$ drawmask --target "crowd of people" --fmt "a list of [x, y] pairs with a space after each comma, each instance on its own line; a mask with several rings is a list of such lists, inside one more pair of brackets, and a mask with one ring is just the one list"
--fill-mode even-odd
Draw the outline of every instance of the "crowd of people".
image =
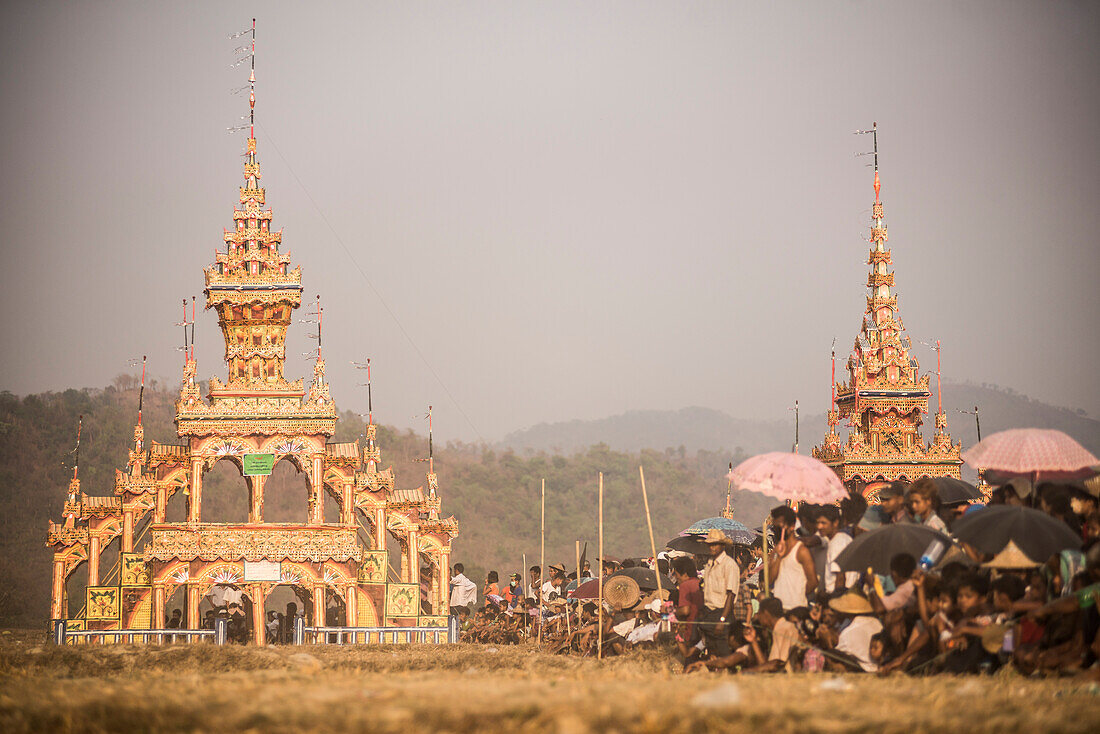
[[[537, 565], [527, 570], [527, 590], [518, 572], [502, 588], [496, 572], [488, 573], [477, 605], [477, 587], [456, 564], [451, 589], [451, 612], [459, 617], [464, 641], [500, 644], [539, 640], [546, 650], [583, 655], [618, 655], [640, 645], [672, 650], [687, 671], [726, 670], [746, 673], [831, 670], [885, 674], [987, 673], [1009, 666], [1023, 674], [1078, 674], [1100, 677], [1100, 515], [1096, 498], [1076, 487], [1014, 480], [995, 490], [989, 503], [1031, 506], [1067, 525], [1081, 542], [1044, 559], [1030, 559], [1013, 545], [993, 556], [961, 542], [936, 561], [903, 552], [891, 556], [888, 575], [841, 568], [836, 558], [859, 535], [890, 524], [915, 523], [948, 533], [959, 518], [984, 506], [970, 502], [941, 504], [935, 482], [925, 479], [912, 484], [896, 482], [879, 490], [880, 503], [869, 506], [859, 493], [835, 505], [782, 505], [771, 510], [767, 559], [760, 546], [736, 546], [722, 530], [712, 529], [701, 541], [708, 552], [694, 555], [673, 550], [648, 559], [604, 560], [603, 614], [583, 584], [592, 576], [589, 566], [569, 572], [561, 565], [550, 565], [546, 581]], [[615, 577], [646, 578], [645, 567], [672, 583], [641, 583], [638, 594], [624, 594]]]

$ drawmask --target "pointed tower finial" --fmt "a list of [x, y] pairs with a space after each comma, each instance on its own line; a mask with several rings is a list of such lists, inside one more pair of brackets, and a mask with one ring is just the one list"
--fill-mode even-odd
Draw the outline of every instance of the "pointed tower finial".
[[256, 20], [254, 17], [252, 21], [251, 38], [251, 65], [249, 81], [250, 85], [250, 92], [249, 99], [250, 111], [249, 115], [250, 121], [250, 138], [255, 139], [254, 128], [255, 90], [255, 46]]
[[732, 477], [733, 463], [729, 462], [729, 470], [726, 501], [725, 508], [720, 515], [724, 518], [729, 519], [733, 519], [733, 513], [731, 501], [732, 485]]

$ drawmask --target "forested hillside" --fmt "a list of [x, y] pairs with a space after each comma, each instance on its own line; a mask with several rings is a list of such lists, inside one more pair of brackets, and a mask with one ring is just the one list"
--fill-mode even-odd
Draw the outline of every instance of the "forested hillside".
[[[597, 475], [605, 473], [605, 544], [608, 555], [646, 554], [648, 542], [637, 467], [644, 466], [658, 544], [699, 518], [717, 514], [724, 503], [726, 466], [754, 452], [790, 448], [789, 425], [741, 420], [707, 409], [687, 409], [675, 412], [639, 412], [600, 421], [547, 425], [508, 438], [506, 448], [453, 443], [436, 449], [444, 512], [455, 515], [461, 527], [454, 554], [480, 582], [484, 570], [497, 569], [503, 577], [520, 566], [524, 552], [529, 565], [536, 562], [539, 544], [539, 491], [542, 478], [547, 482], [547, 559], [572, 564], [576, 540], [591, 541], [589, 557], [595, 555]], [[111, 494], [114, 468], [124, 466], [137, 413], [138, 387], [133, 377], [122, 376], [111, 387], [19, 396], [0, 394], [0, 625], [35, 625], [47, 614], [51, 552], [43, 545], [48, 519], [58, 519], [71, 472], [78, 415], [85, 415], [79, 468], [83, 491], [91, 495]], [[1005, 390], [987, 386], [953, 385], [944, 390], [951, 408], [981, 406], [983, 434], [1018, 426], [1052, 427], [1066, 431], [1095, 453], [1100, 453], [1100, 422], [1073, 411], [1052, 407]], [[243, 478], [225, 461], [204, 479], [203, 519], [214, 523], [247, 520], [247, 492]], [[424, 484], [427, 438], [381, 426], [378, 435], [384, 466], [393, 465], [400, 489]], [[265, 492], [265, 518], [270, 521], [304, 521], [307, 507], [305, 481], [286, 461], [278, 464]], [[174, 443], [173, 410], [174, 392], [154, 383], [145, 391], [144, 416], [147, 440]], [[772, 502], [754, 493], [734, 493], [736, 517], [756, 525]], [[974, 417], [952, 411], [948, 418], [953, 435], [967, 447], [975, 441]], [[364, 430], [362, 418], [348, 411], [339, 420], [337, 440], [355, 440]], [[803, 416], [802, 449], [807, 452], [823, 432], [823, 417]], [[186, 498], [178, 494], [169, 505], [169, 520], [184, 518]], [[325, 517], [335, 517], [335, 503], [328, 499]]]
[[[724, 502], [726, 465], [743, 457], [703, 451], [621, 452], [600, 444], [566, 457], [486, 449], [460, 443], [436, 448], [436, 464], [445, 514], [455, 514], [460, 528], [453, 560], [465, 562], [472, 576], [493, 568], [505, 575], [519, 568], [524, 552], [530, 564], [536, 562], [539, 546], [539, 493], [542, 478], [547, 480], [547, 559], [572, 563], [575, 541], [595, 541], [597, 475], [605, 474], [605, 546], [609, 556], [647, 553], [648, 542], [637, 467], [644, 466], [658, 544], [699, 518], [717, 514]], [[123, 377], [106, 389], [73, 390], [22, 397], [0, 392], [0, 626], [43, 624], [48, 608], [51, 551], [43, 545], [48, 520], [58, 520], [72, 469], [78, 415], [85, 416], [80, 456], [81, 488], [89, 495], [111, 494], [114, 468], [124, 466], [137, 413], [138, 390], [133, 378]], [[394, 465], [399, 488], [417, 487], [425, 482], [427, 439], [381, 426], [378, 435], [384, 465]], [[203, 520], [242, 521], [247, 518], [247, 494], [242, 477], [224, 461], [204, 481]], [[306, 496], [304, 479], [283, 462], [278, 465], [265, 493], [265, 518], [271, 521], [305, 520]], [[147, 439], [171, 444], [176, 439], [172, 423], [174, 393], [154, 384], [145, 391], [144, 418]], [[734, 496], [738, 517], [756, 523], [770, 503], [759, 495]], [[362, 418], [346, 412], [338, 423], [338, 440], [353, 440], [363, 432]], [[186, 498], [178, 494], [169, 506], [169, 519], [183, 519]], [[336, 509], [330, 499], [325, 516], [334, 517]]]

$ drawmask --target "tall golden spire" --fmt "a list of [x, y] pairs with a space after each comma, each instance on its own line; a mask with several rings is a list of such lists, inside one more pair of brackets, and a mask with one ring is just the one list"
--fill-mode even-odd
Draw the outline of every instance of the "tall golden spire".
[[[871, 129], [857, 132], [872, 135], [873, 150], [862, 155], [873, 155], [875, 197], [871, 214], [866, 305], [860, 329], [847, 362], [848, 380], [839, 383], [833, 378], [834, 398], [828, 417], [829, 430], [821, 447], [814, 449], [814, 456], [834, 467], [844, 481], [856, 483], [905, 479], [912, 481], [921, 476], [959, 476], [959, 447], [952, 444], [941, 409], [936, 418], [936, 438], [931, 446], [926, 444], [921, 432], [924, 414], [928, 412], [929, 376], [920, 374], [919, 362], [911, 353], [912, 344], [899, 314], [892, 260], [881, 195], [881, 183], [878, 162], [877, 127], [876, 122]], [[850, 421], [847, 444], [842, 445], [834, 426], [843, 418]]]
[[262, 177], [257, 156], [257, 142], [255, 136], [255, 20], [252, 21], [249, 84], [249, 136], [246, 142], [243, 185], [239, 190], [239, 206], [233, 211], [234, 229], [224, 231], [225, 252], [217, 252], [215, 264], [206, 270], [206, 307], [217, 309], [225, 343], [225, 358], [228, 369], [226, 388], [287, 391], [300, 388], [288, 384], [284, 377], [286, 331], [294, 308], [300, 307], [302, 290], [300, 269], [289, 270], [290, 256], [280, 253], [282, 232], [271, 229], [272, 211], [265, 208], [265, 189], [259, 184]]

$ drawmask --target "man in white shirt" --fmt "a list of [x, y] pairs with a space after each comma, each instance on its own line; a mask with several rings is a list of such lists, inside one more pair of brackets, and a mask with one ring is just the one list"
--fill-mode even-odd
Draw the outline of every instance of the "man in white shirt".
[[728, 628], [734, 601], [739, 591], [740, 571], [738, 564], [727, 552], [734, 545], [722, 530], [710, 529], [704, 541], [708, 545], [710, 558], [703, 571], [703, 592], [704, 610], [702, 610], [700, 630], [706, 642], [707, 653], [711, 656], [723, 657], [729, 655]]
[[830, 607], [838, 613], [851, 617], [851, 622], [840, 632], [835, 651], [849, 657], [853, 663], [866, 672], [877, 672], [878, 666], [871, 660], [870, 653], [871, 638], [883, 630], [883, 626], [879, 619], [873, 616], [871, 603], [857, 592], [850, 591], [829, 602]]
[[453, 565], [453, 572], [450, 582], [450, 611], [451, 615], [457, 615], [459, 608], [464, 607], [467, 611], [471, 611], [473, 606], [476, 602], [477, 585], [464, 575], [464, 566], [460, 562]]
[[826, 544], [826, 553], [824, 579], [825, 594], [832, 595], [848, 587], [855, 583], [858, 578], [858, 572], [842, 573], [836, 561], [837, 556], [852, 542], [852, 537], [839, 531], [840, 515], [838, 508], [830, 505], [822, 508], [817, 518], [817, 531]]

